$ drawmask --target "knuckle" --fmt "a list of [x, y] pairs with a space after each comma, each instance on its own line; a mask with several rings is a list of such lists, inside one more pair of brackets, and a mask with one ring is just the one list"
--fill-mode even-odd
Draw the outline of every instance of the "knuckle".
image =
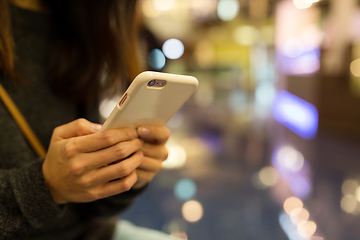
[[63, 150], [63, 154], [66, 158], [70, 158], [74, 157], [77, 151], [76, 152], [76, 148], [75, 144], [73, 140], [69, 139], [65, 144]]
[[122, 186], [122, 190], [125, 191], [129, 191], [132, 187], [136, 181], [133, 180], [136, 179], [137, 180], [136, 174], [134, 178], [134, 179], [130, 179], [128, 178], [123, 180]]
[[101, 138], [101, 142], [102, 140], [106, 145], [110, 145], [109, 146], [114, 144], [115, 142], [115, 138], [114, 134], [110, 131], [106, 131], [102, 134]]
[[164, 136], [165, 140], [169, 139], [171, 134], [171, 133], [169, 129], [165, 127], [164, 130]]
[[115, 155], [119, 158], [121, 159], [127, 156], [126, 152], [126, 148], [121, 144], [117, 144], [114, 150], [115, 151]]
[[72, 163], [69, 168], [68, 171], [69, 175], [74, 176], [79, 176], [83, 173], [84, 169], [84, 168], [81, 164], [77, 163]]
[[78, 181], [78, 185], [81, 187], [86, 189], [90, 187], [91, 185], [91, 180], [87, 178], [83, 177], [81, 178], [79, 178]]
[[119, 163], [119, 169], [120, 167], [119, 173], [121, 176], [122, 177], [128, 176], [132, 171], [132, 170], [129, 165], [128, 163], [123, 161], [124, 162]]
[[88, 121], [83, 118], [80, 118], [76, 120], [76, 122], [77, 128], [82, 129], [86, 127], [87, 122]]
[[87, 192], [88, 198], [92, 201], [97, 200], [102, 198], [103, 194], [97, 189], [92, 189]]

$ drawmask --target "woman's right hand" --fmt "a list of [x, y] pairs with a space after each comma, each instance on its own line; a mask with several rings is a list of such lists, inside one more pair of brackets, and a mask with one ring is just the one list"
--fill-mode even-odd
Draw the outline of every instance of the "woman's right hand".
[[[77, 120], [55, 128], [53, 133], [48, 151], [43, 164], [42, 169], [45, 181], [56, 203], [63, 204], [70, 202], [89, 202], [115, 195], [130, 190], [137, 180], [135, 169], [140, 166], [143, 160], [143, 154], [140, 150], [144, 143], [139, 139], [135, 130], [130, 128], [122, 129], [113, 129], [98, 133], [99, 125], [91, 123], [83, 118]], [[120, 160], [123, 160], [114, 164], [110, 164]]]

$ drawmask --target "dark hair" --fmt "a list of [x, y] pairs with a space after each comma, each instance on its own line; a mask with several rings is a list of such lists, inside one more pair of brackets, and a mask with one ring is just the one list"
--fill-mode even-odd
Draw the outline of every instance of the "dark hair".
[[[107, 90], [111, 93], [115, 92], [120, 86], [120, 82], [134, 78], [141, 71], [138, 60], [137, 31], [135, 20], [137, 1], [133, 0], [48, 0], [44, 2], [51, 12], [53, 32], [53, 50], [49, 67], [50, 76], [52, 80], [53, 89], [57, 92], [86, 101], [96, 90]], [[8, 0], [0, 0], [0, 70], [14, 80], [18, 80], [13, 64], [14, 58], [14, 45], [11, 32]]]

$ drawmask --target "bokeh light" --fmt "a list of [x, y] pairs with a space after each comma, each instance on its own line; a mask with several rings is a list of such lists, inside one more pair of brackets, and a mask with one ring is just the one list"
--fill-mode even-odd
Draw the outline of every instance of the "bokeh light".
[[263, 185], [270, 187], [275, 185], [278, 181], [278, 174], [275, 168], [269, 166], [261, 169], [259, 173], [259, 179]]
[[174, 189], [174, 193], [177, 198], [181, 200], [189, 200], [195, 196], [197, 189], [197, 187], [194, 181], [190, 179], [180, 179], [175, 185]]
[[301, 9], [305, 9], [311, 7], [313, 3], [313, 1], [309, 0], [311, 1], [307, 0], [293, 0], [293, 2], [296, 8]]
[[283, 205], [284, 209], [285, 212], [290, 215], [293, 210], [296, 209], [302, 209], [303, 207], [303, 203], [299, 198], [293, 197], [289, 197], [291, 198], [286, 199]]
[[230, 21], [232, 20], [238, 15], [240, 6], [238, 0], [220, 0], [218, 4], [217, 12], [220, 19], [224, 21]]
[[175, 0], [152, 0], [153, 2], [153, 4], [156, 10], [163, 11], [167, 11], [172, 10], [175, 6], [176, 3]]
[[302, 222], [308, 221], [310, 216], [309, 212], [306, 209], [302, 208], [295, 208], [290, 214], [291, 222], [292, 220], [293, 224], [298, 225]]
[[306, 239], [308, 239], [313, 236], [316, 231], [317, 227], [316, 223], [312, 221], [302, 221], [304, 222], [300, 222], [297, 228], [297, 230], [300, 236]]
[[349, 180], [344, 181], [342, 185], [342, 193], [345, 195], [354, 195], [359, 185], [357, 181], [351, 179], [347, 179]]
[[358, 202], [355, 196], [351, 195], [345, 195], [341, 200], [341, 201], [340, 205], [342, 210], [348, 213], [354, 213], [357, 207]]
[[235, 29], [234, 33], [233, 34], [234, 39], [238, 44], [246, 46], [250, 46], [255, 44], [259, 38], [259, 34], [260, 35], [258, 30], [252, 26], [251, 26], [245, 25], [247, 26], [241, 26]]
[[173, 168], [180, 168], [185, 165], [186, 161], [186, 156], [187, 158], [186, 151], [181, 146], [175, 145], [171, 145], [173, 146], [167, 146], [168, 152], [168, 157], [163, 163], [164, 168], [172, 169]]
[[353, 61], [350, 66], [350, 70], [352, 74], [356, 77], [360, 77], [360, 59], [357, 59]]
[[287, 169], [294, 172], [297, 172], [301, 170], [304, 164], [304, 158], [302, 154], [298, 151], [294, 149], [295, 148], [288, 146], [286, 146], [279, 149], [277, 157], [279, 163], [285, 167]]
[[185, 48], [183, 43], [180, 40], [176, 39], [173, 38], [166, 41], [164, 43], [162, 48], [163, 52], [167, 58], [172, 59], [179, 59], [184, 53]]
[[188, 221], [189, 222], [196, 222], [200, 220], [202, 218], [203, 214], [203, 208], [201, 204], [197, 201], [191, 200], [192, 201], [185, 202], [182, 207], [182, 212], [184, 219]]
[[149, 65], [155, 69], [159, 70], [163, 68], [164, 67], [166, 63], [166, 59], [162, 51], [158, 49], [153, 49], [150, 53], [148, 59]]

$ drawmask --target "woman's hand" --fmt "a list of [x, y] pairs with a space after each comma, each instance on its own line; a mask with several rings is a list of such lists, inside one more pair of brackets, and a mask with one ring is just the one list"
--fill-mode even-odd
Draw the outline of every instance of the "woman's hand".
[[[72, 202], [89, 202], [115, 195], [127, 191], [132, 188], [137, 181], [137, 175], [135, 171], [143, 162], [143, 154], [140, 150], [144, 143], [139, 139], [136, 131], [130, 128], [122, 129], [113, 129], [102, 132], [97, 132], [101, 126], [91, 123], [84, 119], [80, 119], [59, 127], [54, 130], [48, 151], [42, 169], [45, 181], [56, 203], [61, 204]], [[114, 164], [110, 164], [120, 160], [122, 161]]]
[[146, 126], [138, 128], [138, 134], [140, 139], [144, 141], [144, 143], [141, 149], [144, 155], [143, 162], [136, 170], [138, 180], [133, 187], [133, 189], [138, 189], [144, 186], [152, 180], [155, 175], [163, 169], [162, 162], [167, 158], [168, 154], [165, 144], [168, 139], [170, 135], [169, 129], [165, 127], [151, 126]]

